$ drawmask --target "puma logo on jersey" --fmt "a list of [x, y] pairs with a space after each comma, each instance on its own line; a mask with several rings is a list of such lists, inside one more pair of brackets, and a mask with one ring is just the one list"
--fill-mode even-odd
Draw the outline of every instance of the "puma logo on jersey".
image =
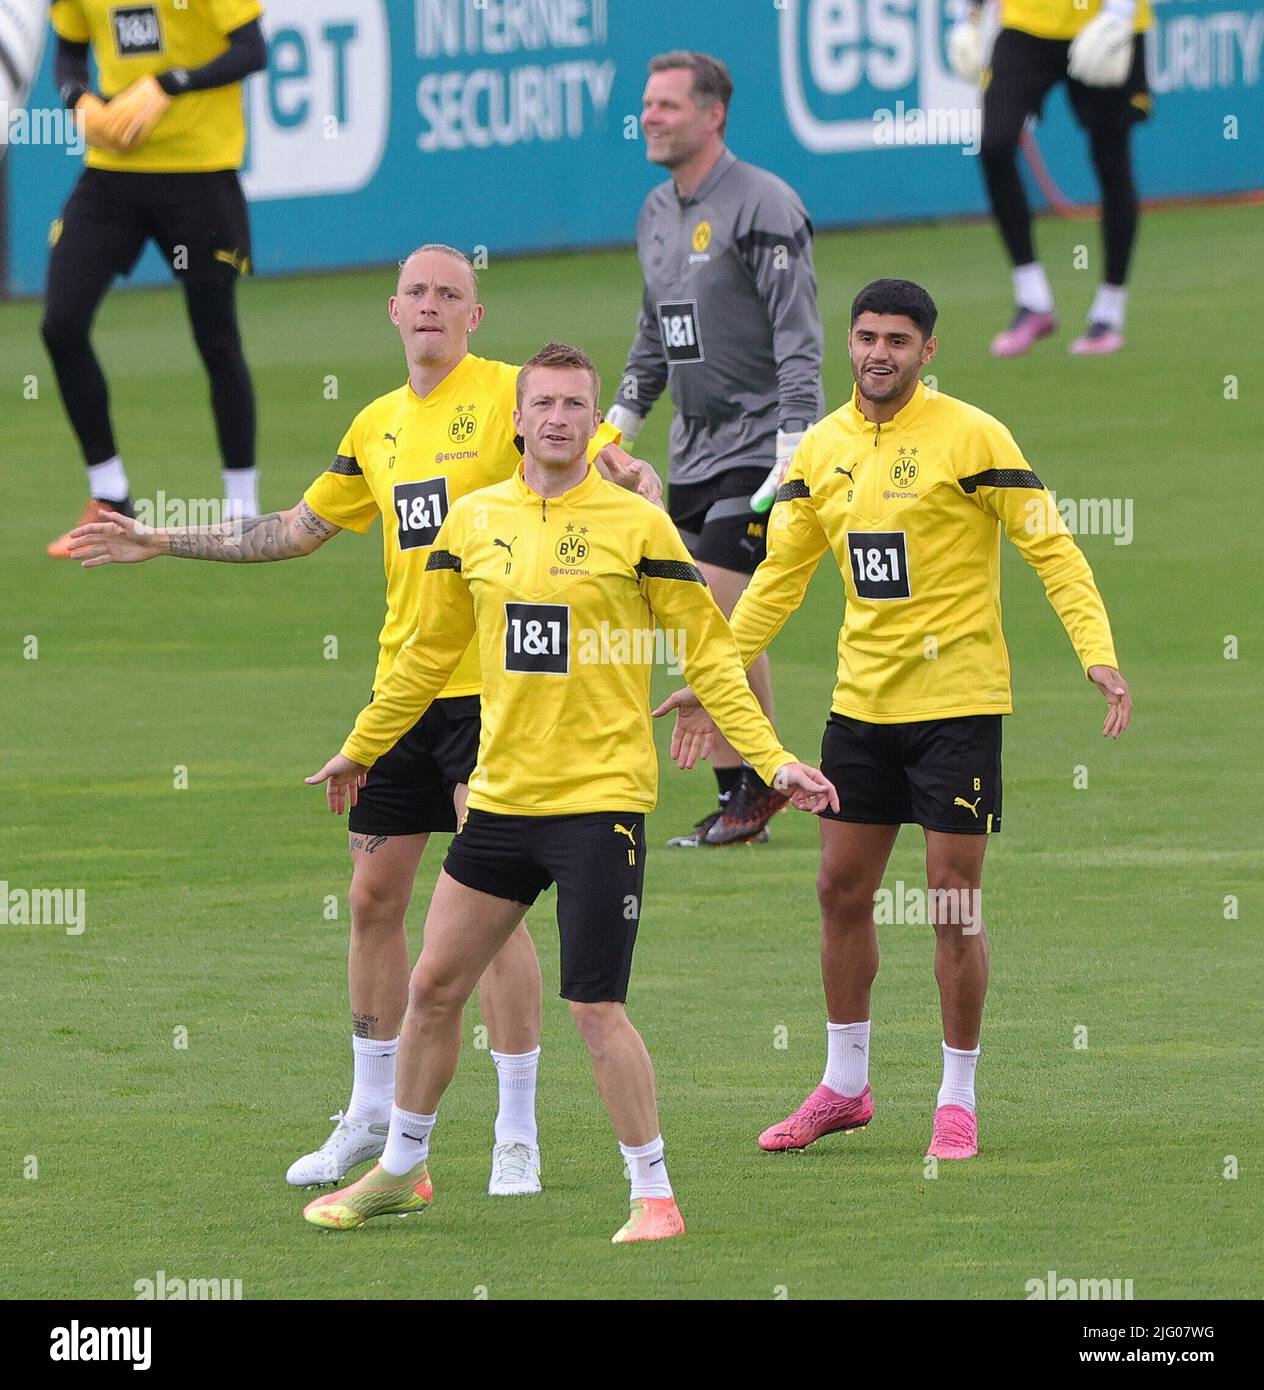
[[854, 484], [854, 478], [853, 474], [855, 465], [852, 469], [847, 469], [840, 466], [835, 466], [835, 473], [846, 475]]
[[398, 448], [398, 433], [402, 433], [402, 429], [394, 433], [383, 433], [383, 440], [388, 440]]
[[971, 810], [973, 816], [977, 819], [979, 814], [977, 809], [981, 796], [977, 797], [974, 803], [970, 803], [963, 798], [958, 796], [954, 799], [953, 806], [959, 806]]
[[513, 554], [513, 545], [516, 541], [516, 535], [510, 542], [506, 542], [498, 538], [494, 538], [494, 546], [504, 548], [508, 553], [511, 559]]

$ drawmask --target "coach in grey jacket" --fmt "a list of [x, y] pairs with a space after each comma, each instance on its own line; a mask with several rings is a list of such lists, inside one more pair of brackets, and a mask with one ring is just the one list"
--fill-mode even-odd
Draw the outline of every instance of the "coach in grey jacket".
[[[823, 332], [817, 305], [811, 222], [797, 193], [775, 175], [737, 159], [723, 144], [733, 80], [720, 59], [680, 50], [651, 60], [641, 120], [649, 160], [670, 170], [673, 177], [650, 192], [639, 214], [636, 242], [645, 285], [636, 335], [609, 417], [629, 442], [666, 385], [675, 408], [670, 434], [669, 511], [727, 617], [765, 552], [765, 512], [803, 431], [825, 413], [821, 374]], [[721, 805], [672, 845], [712, 845], [767, 838], [766, 822], [783, 803], [718, 735], [713, 755]], [[763, 655], [750, 670], [751, 686], [771, 719], [773, 704], [767, 657]]]

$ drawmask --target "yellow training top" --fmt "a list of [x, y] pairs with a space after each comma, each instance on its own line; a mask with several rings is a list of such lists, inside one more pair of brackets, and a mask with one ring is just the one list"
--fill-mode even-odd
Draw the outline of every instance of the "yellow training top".
[[[174, 67], [196, 68], [221, 55], [228, 47], [226, 35], [261, 16], [263, 7], [255, 0], [157, 0], [142, 4], [119, 4], [104, 0], [54, 0], [49, 17], [57, 34], [71, 42], [90, 43], [98, 68], [100, 93], [110, 99], [141, 77], [160, 74]], [[147, 140], [136, 149], [119, 154], [89, 146], [86, 158], [87, 167], [131, 172], [202, 172], [241, 168], [246, 136], [240, 82], [175, 97]]]
[[1012, 712], [1009, 660], [1001, 625], [1000, 538], [1002, 529], [1037, 572], [1085, 670], [1094, 664], [1117, 665], [1108, 618], [1090, 569], [1045, 490], [1004, 425], [982, 411], [950, 396], [930, 393], [919, 380], [914, 395], [890, 422], [875, 426], [860, 413], [857, 396], [807, 431], [781, 486], [768, 523], [768, 552], [731, 616], [732, 627], [746, 666], [768, 645], [800, 602], [825, 550], [831, 548], [845, 580], [846, 612], [838, 640], [838, 674], [831, 707], [838, 713], [878, 724]]
[[478, 762], [470, 778], [469, 806], [499, 814], [556, 815], [612, 810], [652, 810], [657, 800], [657, 764], [648, 711], [652, 664], [677, 662], [725, 736], [768, 782], [793, 757], [782, 748], [751, 691], [727, 624], [669, 518], [650, 502], [605, 480], [591, 466], [582, 482], [559, 497], [544, 500], [526, 485], [520, 468], [511, 480], [465, 497], [454, 505], [431, 553], [420, 586], [421, 621], [341, 751], [367, 766], [394, 744], [444, 688], [472, 637], [476, 637], [483, 671], [482, 722]]
[[[1041, 38], [1068, 40], [1074, 38], [1101, 9], [1103, 0], [1001, 0], [1001, 24], [1003, 28], [1016, 29]], [[1135, 31], [1142, 32], [1150, 27], [1152, 18], [1149, 0], [1138, 0], [1134, 22]]]
[[[418, 584], [431, 548], [452, 503], [465, 494], [508, 479], [522, 460], [513, 425], [517, 366], [468, 354], [423, 400], [406, 384], [370, 403], [354, 418], [329, 469], [310, 485], [303, 498], [317, 515], [339, 527], [365, 533], [380, 512], [383, 519], [383, 547], [387, 589], [387, 613], [379, 636], [380, 650], [372, 688], [378, 691], [399, 650], [418, 622]], [[480, 683], [477, 648], [473, 644], [441, 694], [445, 698], [479, 693]], [[622, 434], [603, 422], [589, 445], [590, 460], [609, 443], [618, 443]]]

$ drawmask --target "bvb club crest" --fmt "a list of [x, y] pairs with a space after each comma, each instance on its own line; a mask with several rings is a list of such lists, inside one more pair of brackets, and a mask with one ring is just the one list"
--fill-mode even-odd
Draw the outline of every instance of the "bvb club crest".
[[712, 226], [708, 221], [702, 220], [695, 227], [692, 234], [692, 247], [695, 252], [702, 253], [706, 251], [712, 238]]
[[910, 458], [900, 458], [893, 464], [890, 475], [893, 483], [898, 487], [906, 487], [912, 484], [918, 475], [918, 465], [916, 461]]
[[573, 567], [583, 562], [589, 551], [589, 542], [581, 536], [575, 535], [566, 535], [559, 540], [555, 549], [556, 558], [564, 566]]
[[469, 408], [458, 406], [448, 430], [449, 436], [452, 442], [460, 444], [466, 442], [471, 439], [477, 428], [477, 421]]

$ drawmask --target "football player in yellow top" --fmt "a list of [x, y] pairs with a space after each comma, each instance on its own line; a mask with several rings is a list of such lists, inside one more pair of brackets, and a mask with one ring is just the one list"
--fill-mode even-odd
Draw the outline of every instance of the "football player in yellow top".
[[[732, 630], [747, 666], [768, 645], [798, 605], [819, 562], [831, 551], [844, 579], [847, 612], [838, 640], [838, 675], [823, 743], [822, 770], [837, 787], [842, 810], [823, 813], [819, 895], [822, 918], [822, 968], [828, 1012], [828, 1056], [823, 1081], [794, 1114], [759, 1137], [764, 1150], [801, 1149], [827, 1133], [862, 1128], [874, 1114], [868, 1079], [871, 985], [879, 963], [873, 901], [902, 822], [923, 827], [943, 1026], [943, 1070], [929, 1154], [966, 1159], [977, 1151], [974, 1079], [988, 970], [988, 941], [978, 906], [984, 850], [1001, 823], [1001, 718], [1012, 711], [1009, 662], [1001, 627], [1000, 540], [1003, 531], [1038, 574], [1087, 676], [1109, 701], [1104, 733], [1115, 738], [1129, 725], [1132, 698], [1117, 665], [1109, 621], [1091, 572], [1039, 479], [1002, 423], [967, 403], [925, 389], [919, 372], [936, 354], [935, 305], [924, 289], [905, 280], [878, 280], [863, 289], [853, 303], [849, 350], [856, 387], [852, 400], [807, 431], [770, 513], [769, 552], [732, 616]], [[672, 751], [684, 767], [706, 746], [709, 730], [690, 691], [673, 694], [655, 713], [681, 708]]]
[[[155, 531], [115, 514], [73, 532], [74, 553], [88, 566], [172, 556], [236, 562], [284, 560], [310, 554], [343, 528], [363, 533], [381, 515], [388, 601], [373, 689], [379, 690], [416, 621], [419, 582], [440, 524], [459, 496], [511, 476], [521, 457], [513, 421], [516, 367], [469, 354], [469, 338], [483, 319], [474, 269], [459, 250], [431, 243], [405, 258], [388, 309], [406, 350], [408, 382], [362, 409], [343, 438], [333, 461], [293, 508], [232, 526]], [[382, 1153], [392, 1092], [397, 1038], [406, 1001], [409, 960], [404, 917], [429, 833], [454, 830], [477, 751], [480, 677], [477, 650], [469, 648], [437, 701], [375, 766], [350, 818], [352, 924], [348, 967], [354, 1073], [353, 1094], [324, 1145], [292, 1163], [286, 1179], [295, 1186], [338, 1181], [353, 1165]], [[541, 985], [534, 947], [524, 926], [490, 966], [480, 996], [499, 1080], [500, 1100], [489, 1189], [494, 1196], [540, 1191], [535, 1098], [539, 1051]], [[656, 498], [662, 490], [654, 471], [617, 448], [617, 434], [604, 423], [592, 442], [592, 453], [610, 474]]]
[[518, 378], [516, 424], [525, 441], [523, 465], [511, 480], [457, 501], [439, 532], [420, 589], [419, 624], [341, 751], [309, 783], [327, 782], [331, 809], [357, 803], [359, 779], [446, 687], [472, 639], [477, 642], [483, 675], [481, 738], [464, 821], [448, 852], [428, 913], [404, 1022], [389, 1138], [380, 1165], [354, 1185], [308, 1204], [304, 1214], [313, 1224], [348, 1230], [375, 1216], [420, 1209], [432, 1196], [426, 1160], [437, 1107], [458, 1065], [463, 1007], [480, 977], [541, 891], [556, 882], [562, 988], [585, 1043], [631, 1179], [632, 1214], [614, 1238], [617, 1243], [674, 1237], [685, 1231], [663, 1160], [652, 1064], [624, 1006], [641, 909], [646, 846], [643, 817], [655, 805], [658, 775], [647, 701], [656, 637], [674, 636], [688, 676], [704, 694], [732, 745], [802, 810], [838, 805], [829, 781], [782, 749], [747, 682], [728, 625], [667, 515], [599, 477], [585, 455], [600, 418], [598, 374], [582, 351], [551, 342], [524, 366]]
[[1139, 222], [1139, 201], [1134, 181], [1130, 145], [1132, 125], [1148, 117], [1152, 106], [1146, 78], [1143, 35], [1152, 22], [1149, 0], [1000, 0], [1000, 32], [985, 65], [979, 20], [984, 0], [960, 0], [961, 14], [948, 36], [949, 61], [963, 78], [984, 83], [981, 158], [990, 204], [1011, 262], [1016, 309], [1011, 324], [992, 341], [994, 356], [1020, 356], [1057, 328], [1052, 291], [1033, 244], [1030, 213], [1017, 164], [1017, 152], [1024, 121], [1039, 114], [1048, 91], [1064, 79], [1074, 116], [1086, 133], [1102, 196], [1103, 276], [1088, 314], [1087, 328], [1068, 346], [1073, 355], [1113, 354], [1123, 346], [1127, 272]]
[[[42, 331], [70, 422], [88, 469], [89, 499], [81, 521], [96, 521], [103, 509], [131, 514], [130, 486], [112, 427], [106, 379], [89, 339], [93, 318], [114, 277], [131, 273], [148, 239], [153, 239], [183, 286], [193, 336], [208, 374], [228, 511], [247, 518], [257, 515], [254, 390], [240, 339], [235, 302], [236, 281], [250, 266], [249, 214], [238, 176], [245, 148], [242, 80], [267, 65], [258, 0], [156, 0], [152, 3], [114, 4], [107, 0], [53, 0], [50, 19], [58, 38], [53, 68], [61, 98], [83, 118], [88, 146], [85, 169], [53, 228]], [[47, 547], [54, 557], [69, 556], [69, 536], [64, 534]], [[89, 52], [95, 58], [101, 97], [90, 89]]]

